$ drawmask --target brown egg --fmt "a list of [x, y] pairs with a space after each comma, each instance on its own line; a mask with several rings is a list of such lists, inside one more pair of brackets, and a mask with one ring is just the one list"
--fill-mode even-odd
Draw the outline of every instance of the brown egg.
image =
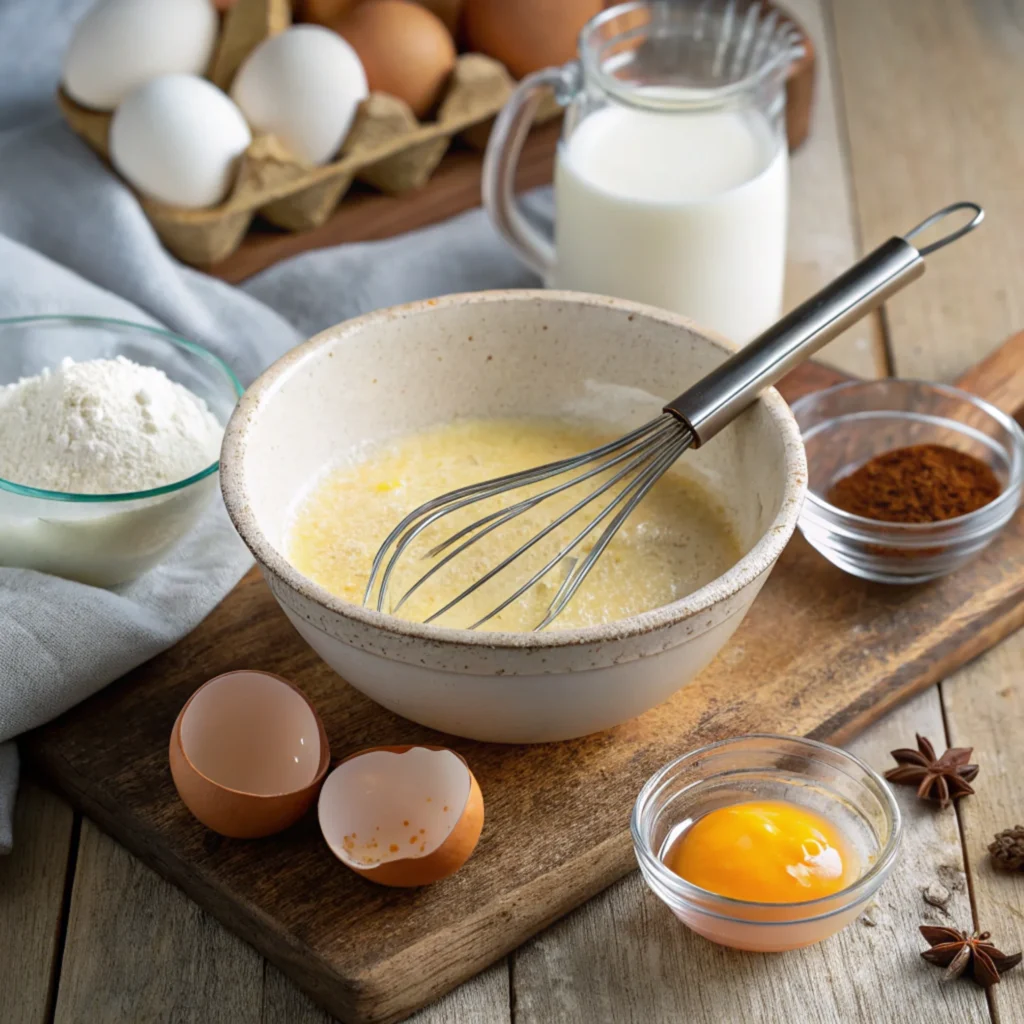
[[471, 855], [483, 829], [484, 813], [483, 798], [476, 780], [462, 756], [441, 746], [400, 746], [368, 748], [341, 761], [324, 784], [317, 809], [323, 835], [333, 853], [348, 867], [369, 880], [388, 886], [411, 887], [433, 883], [457, 872]]
[[182, 801], [200, 822], [220, 834], [235, 838], [255, 838], [275, 833], [297, 822], [314, 802], [330, 762], [329, 744], [322, 722], [305, 695], [289, 682], [270, 673], [242, 670], [214, 677], [196, 691], [182, 709], [172, 731], [169, 750], [171, 774]]
[[434, 13], [443, 22], [453, 38], [457, 38], [460, 18], [465, 0], [417, 0], [418, 3]]
[[481, 52], [505, 64], [515, 77], [520, 78], [531, 72], [570, 61], [576, 56], [578, 34], [585, 24], [602, 10], [602, 0], [479, 0], [465, 0], [463, 15], [463, 29], [468, 49]]
[[455, 63], [456, 51], [452, 37], [441, 20], [424, 7], [409, 0], [365, 0], [332, 26], [356, 51], [364, 67], [370, 90], [386, 93], [404, 100], [418, 117], [424, 117], [438, 101]]
[[297, 5], [296, 12], [300, 20], [333, 27], [334, 23], [345, 16], [360, 0], [302, 0]]

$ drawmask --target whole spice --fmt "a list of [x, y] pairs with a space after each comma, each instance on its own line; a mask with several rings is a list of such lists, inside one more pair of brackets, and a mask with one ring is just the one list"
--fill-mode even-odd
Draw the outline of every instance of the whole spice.
[[971, 978], [980, 986], [987, 988], [999, 982], [1001, 975], [1021, 963], [1024, 953], [1005, 955], [989, 942], [990, 932], [968, 934], [955, 929], [937, 926], [920, 926], [920, 932], [931, 948], [920, 954], [929, 963], [946, 968], [945, 980], [952, 980], [961, 976], [969, 969]]
[[994, 863], [998, 866], [1007, 870], [1024, 870], [1024, 826], [1018, 825], [1013, 828], [1006, 829], [995, 835], [993, 842], [989, 844], [988, 849]]
[[899, 766], [885, 772], [885, 778], [894, 783], [918, 786], [917, 794], [921, 799], [937, 801], [941, 809], [945, 809], [954, 799], [975, 793], [969, 783], [978, 775], [979, 765], [968, 763], [973, 748], [948, 748], [940, 758], [936, 758], [934, 748], [928, 739], [918, 734], [915, 738], [919, 749], [902, 748], [890, 751]]
[[827, 496], [830, 503], [843, 511], [869, 519], [898, 523], [926, 523], [947, 520], [973, 512], [994, 500], [1002, 491], [1001, 485], [989, 466], [973, 456], [942, 445], [922, 444], [892, 450], [872, 458], [850, 474], [834, 483]]

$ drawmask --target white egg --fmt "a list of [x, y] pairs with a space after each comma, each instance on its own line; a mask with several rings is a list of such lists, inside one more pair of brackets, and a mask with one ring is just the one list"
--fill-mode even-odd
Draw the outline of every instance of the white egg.
[[115, 167], [139, 192], [167, 204], [197, 208], [217, 204], [225, 198], [233, 183], [237, 162], [251, 141], [251, 134], [243, 116], [228, 96], [207, 80], [191, 75], [164, 75], [137, 88], [118, 106], [111, 123], [109, 141], [110, 157]]
[[171, 73], [204, 74], [212, 56], [218, 29], [218, 16], [210, 0], [100, 0], [77, 26], [64, 60], [63, 85], [69, 96], [80, 104], [94, 109], [111, 110], [134, 88], [160, 75]]
[[359, 104], [369, 93], [362, 63], [351, 46], [329, 29], [312, 25], [298, 25], [266, 40], [254, 49], [241, 66], [230, 91], [254, 130], [274, 135], [298, 160], [315, 165], [326, 163], [335, 155], [348, 132]]

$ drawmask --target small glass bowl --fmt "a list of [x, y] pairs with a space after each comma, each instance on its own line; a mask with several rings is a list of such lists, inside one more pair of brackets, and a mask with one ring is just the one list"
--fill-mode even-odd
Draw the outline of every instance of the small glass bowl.
[[[39, 489], [0, 478], [0, 566], [35, 569], [104, 588], [129, 582], [156, 564], [189, 531], [217, 490], [217, 460], [186, 479], [151, 489], [119, 494], [80, 494]], [[156, 328], [113, 319], [78, 316], [37, 316], [0, 320], [0, 387], [57, 367], [66, 356], [78, 361], [123, 356], [142, 365], [154, 366], [204, 400], [218, 421], [225, 425], [243, 389], [232, 370], [212, 353], [181, 337]]]
[[[851, 574], [877, 582], [910, 584], [929, 581], [954, 571], [986, 547], [1014, 515], [1019, 505], [1024, 474], [1024, 434], [1016, 422], [991, 404], [956, 388], [920, 381], [889, 379], [843, 384], [805, 396], [791, 406], [803, 435], [808, 462], [808, 490], [798, 527], [808, 542], [833, 564]], [[830, 504], [825, 497], [834, 483], [875, 456], [893, 449], [918, 444], [940, 444], [969, 454], [989, 464], [1004, 489], [991, 503], [967, 515], [934, 523], [887, 523], [847, 513]]]
[[[898, 806], [887, 784], [863, 762], [843, 750], [807, 739], [769, 735], [753, 735], [719, 742], [688, 753], [657, 771], [639, 793], [631, 819], [631, 835], [641, 871], [649, 887], [688, 927], [711, 941], [734, 948], [764, 952], [782, 951], [809, 945], [831, 936], [853, 921], [892, 870], [900, 845], [902, 825]], [[722, 806], [755, 799], [783, 800], [804, 806], [826, 818], [842, 832], [860, 860], [863, 872], [853, 884], [831, 896], [797, 903], [764, 903], [739, 900], [717, 895], [687, 882], [666, 866], [663, 858], [682, 832], [700, 816]]]

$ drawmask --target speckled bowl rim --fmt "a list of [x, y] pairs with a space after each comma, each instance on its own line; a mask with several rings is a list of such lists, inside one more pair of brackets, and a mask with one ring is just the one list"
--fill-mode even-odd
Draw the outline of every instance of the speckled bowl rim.
[[268, 540], [251, 508], [242, 469], [250, 429], [265, 399], [319, 349], [348, 335], [363, 333], [391, 320], [467, 305], [501, 305], [518, 302], [611, 308], [694, 333], [729, 356], [739, 346], [683, 316], [639, 303], [586, 293], [543, 289], [517, 289], [459, 293], [380, 309], [329, 327], [291, 350], [262, 373], [243, 395], [226, 428], [221, 455], [221, 487], [229, 518], [257, 561], [299, 595], [337, 615], [393, 635], [445, 645], [494, 649], [551, 649], [621, 641], [672, 626], [736, 595], [774, 565], [796, 528], [806, 488], [807, 467], [800, 430], [786, 402], [774, 387], [763, 391], [757, 401], [764, 404], [783, 441], [785, 483], [779, 512], [752, 548], [721, 576], [680, 600], [631, 617], [593, 626], [539, 633], [456, 629], [413, 622], [342, 600], [298, 571]]

